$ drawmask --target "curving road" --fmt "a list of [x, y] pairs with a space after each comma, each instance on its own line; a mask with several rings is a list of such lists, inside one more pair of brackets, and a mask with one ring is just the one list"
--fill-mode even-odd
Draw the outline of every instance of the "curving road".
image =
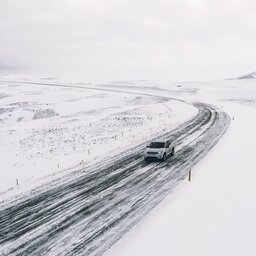
[[49, 189], [25, 198], [13, 203], [4, 203], [0, 213], [0, 255], [101, 255], [114, 243], [163, 199], [180, 182], [185, 178], [188, 172], [201, 158], [205, 156], [224, 134], [230, 122], [228, 115], [217, 110], [212, 106], [200, 103], [192, 104], [199, 109], [198, 114], [192, 119], [183, 124], [176, 129], [161, 136], [161, 138], [173, 138], [176, 144], [176, 154], [165, 162], [147, 163], [143, 160], [142, 153], [146, 143], [135, 148], [133, 154], [122, 156], [113, 162], [107, 162], [89, 169], [80, 175]]

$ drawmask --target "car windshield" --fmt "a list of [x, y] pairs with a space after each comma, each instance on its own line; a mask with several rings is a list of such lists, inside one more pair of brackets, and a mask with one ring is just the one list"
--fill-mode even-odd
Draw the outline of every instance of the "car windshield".
[[151, 142], [149, 146], [149, 148], [164, 148], [165, 147], [165, 143], [163, 142]]

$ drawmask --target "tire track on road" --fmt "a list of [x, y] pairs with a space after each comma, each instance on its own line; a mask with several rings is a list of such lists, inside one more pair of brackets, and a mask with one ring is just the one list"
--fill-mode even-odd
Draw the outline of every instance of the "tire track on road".
[[158, 163], [146, 164], [142, 158], [142, 151], [146, 143], [135, 148], [137, 153], [121, 157], [111, 164], [100, 165], [87, 172], [81, 177], [75, 178], [52, 189], [43, 192], [30, 198], [25, 199], [14, 205], [7, 205], [0, 212], [0, 251], [5, 255], [100, 255], [161, 201], [175, 186], [179, 182], [184, 179], [189, 169], [203, 157], [217, 142], [225, 132], [230, 122], [229, 117], [224, 113], [217, 110], [212, 106], [200, 103], [193, 103], [198, 108], [199, 112], [193, 119], [186, 122], [176, 129], [161, 136], [163, 138], [174, 138], [177, 144], [182, 148], [177, 151], [175, 157], [171, 158], [165, 163]]

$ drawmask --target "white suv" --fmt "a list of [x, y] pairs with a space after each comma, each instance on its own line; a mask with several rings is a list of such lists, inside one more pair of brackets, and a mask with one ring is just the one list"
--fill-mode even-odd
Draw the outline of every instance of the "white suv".
[[146, 149], [144, 153], [144, 157], [145, 161], [147, 161], [151, 159], [157, 159], [165, 161], [169, 155], [172, 156], [173, 156], [175, 151], [173, 143], [171, 140], [157, 140], [159, 141], [154, 141], [149, 144]]

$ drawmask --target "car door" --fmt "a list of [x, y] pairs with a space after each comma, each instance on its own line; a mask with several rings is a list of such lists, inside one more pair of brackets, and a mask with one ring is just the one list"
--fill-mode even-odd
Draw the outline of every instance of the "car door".
[[173, 143], [173, 141], [170, 140], [170, 146], [169, 144], [170, 154], [173, 150], [173, 146], [174, 148]]
[[166, 149], [168, 156], [171, 152], [170, 143], [169, 139], [166, 143]]

